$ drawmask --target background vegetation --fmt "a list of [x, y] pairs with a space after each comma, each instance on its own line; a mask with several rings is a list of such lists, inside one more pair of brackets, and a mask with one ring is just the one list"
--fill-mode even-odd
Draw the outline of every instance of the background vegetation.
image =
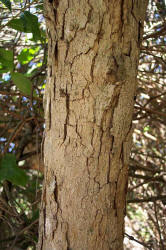
[[[46, 82], [47, 52], [47, 42], [42, 0], [28, 0], [24, 1], [18, 0], [0, 0], [0, 100], [0, 147], [1, 151], [0, 160], [0, 249], [34, 249], [37, 242], [39, 209], [43, 174], [42, 153], [42, 142], [44, 128], [43, 95]], [[125, 249], [166, 249], [166, 150], [165, 146], [166, 138], [166, 78], [165, 74], [166, 64], [166, 0], [150, 0], [145, 25], [145, 31], [141, 47], [140, 62], [138, 73], [138, 85], [133, 122], [134, 126], [133, 145], [129, 169], [129, 184], [125, 239]]]

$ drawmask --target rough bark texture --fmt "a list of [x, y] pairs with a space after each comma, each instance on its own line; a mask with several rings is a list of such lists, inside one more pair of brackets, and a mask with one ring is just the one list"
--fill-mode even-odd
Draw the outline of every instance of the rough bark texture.
[[45, 1], [49, 47], [48, 64], [48, 78], [45, 96], [46, 133], [44, 149], [45, 173], [40, 222], [38, 249], [47, 250], [94, 250], [107, 249], [119, 250], [123, 248], [125, 205], [127, 186], [128, 172], [127, 168], [131, 145], [132, 119], [140, 41], [142, 34], [142, 28], [147, 2], [146, 0], [65, 0]]

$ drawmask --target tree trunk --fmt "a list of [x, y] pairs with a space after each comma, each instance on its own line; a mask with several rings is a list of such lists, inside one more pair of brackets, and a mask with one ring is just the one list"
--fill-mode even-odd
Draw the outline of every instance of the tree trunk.
[[117, 250], [123, 249], [124, 221], [128, 174], [128, 163], [131, 146], [132, 120], [140, 42], [142, 34], [142, 28], [147, 2], [146, 0], [73, 0], [45, 1], [49, 48], [48, 53], [48, 77], [45, 96], [45, 112], [46, 124], [44, 150], [45, 174], [40, 221], [38, 249], [47, 250], [106, 250], [110, 249]]

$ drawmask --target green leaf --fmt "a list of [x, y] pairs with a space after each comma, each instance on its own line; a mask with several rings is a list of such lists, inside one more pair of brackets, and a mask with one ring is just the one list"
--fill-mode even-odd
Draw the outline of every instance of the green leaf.
[[11, 12], [11, 4], [10, 0], [0, 0], [0, 2], [2, 2]]
[[19, 19], [14, 19], [10, 21], [7, 25], [12, 28], [21, 32], [30, 33], [34, 34], [33, 35], [33, 40], [35, 40], [36, 41], [41, 39], [41, 33], [39, 28], [38, 17], [32, 14], [28, 11], [24, 11], [21, 15]]
[[10, 71], [8, 67], [5, 66], [0, 63], [0, 74], [6, 73]]
[[148, 125], [144, 127], [143, 130], [144, 133], [150, 131], [150, 126]]
[[5, 60], [9, 61], [13, 61], [13, 51], [9, 50], [5, 50], [4, 48], [0, 48], [0, 60], [3, 60], [1, 61]]
[[41, 4], [36, 5], [36, 9], [42, 10], [43, 12], [43, 3]]
[[18, 56], [18, 61], [22, 64], [26, 64], [31, 61], [34, 57], [30, 52], [28, 49], [23, 49], [19, 55]]
[[37, 16], [36, 16], [32, 14], [28, 11], [26, 11], [22, 14], [21, 15], [21, 20], [22, 20], [24, 25], [26, 26], [27, 24], [27, 28], [31, 30], [31, 33], [33, 33], [33, 38], [36, 42], [36, 40], [40, 40], [41, 38], [41, 36], [39, 26], [38, 20]]
[[17, 87], [22, 93], [30, 96], [31, 95], [32, 87], [32, 83], [27, 77], [20, 73], [15, 73], [14, 71], [11, 75], [14, 83]]
[[8, 71], [12, 71], [14, 67], [13, 58], [13, 51], [9, 50], [5, 50], [4, 48], [0, 48], [0, 69], [1, 73], [8, 72]]
[[34, 48], [26, 49], [28, 48], [23, 49], [19, 55], [18, 56], [18, 61], [22, 64], [26, 64], [30, 62], [34, 57], [34, 56], [38, 51], [40, 48], [41, 47], [36, 47], [38, 48]]
[[16, 185], [25, 186], [27, 184], [28, 178], [24, 170], [21, 169], [17, 166], [16, 159], [15, 155], [11, 154], [6, 154], [2, 159], [0, 163], [0, 181], [7, 180], [11, 182]]
[[[9, 26], [9, 27], [21, 32], [26, 32], [23, 24], [21, 20], [22, 19], [12, 19], [12, 20], [8, 22], [7, 26]], [[31, 33], [30, 29], [29, 32], [30, 33]], [[28, 31], [27, 32], [28, 34]]]

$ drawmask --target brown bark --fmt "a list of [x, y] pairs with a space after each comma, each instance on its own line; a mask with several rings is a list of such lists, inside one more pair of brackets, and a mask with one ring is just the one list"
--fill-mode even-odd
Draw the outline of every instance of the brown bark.
[[69, 249], [76, 250], [94, 250], [123, 249], [124, 223], [128, 173], [128, 161], [131, 147], [132, 119], [140, 41], [142, 34], [142, 28], [147, 2], [146, 0], [79, 0], [62, 0], [51, 3], [45, 2], [49, 46], [48, 63], [48, 78], [45, 96], [46, 133], [44, 150], [45, 170], [45, 181], [43, 189], [38, 249], [61, 250]]

